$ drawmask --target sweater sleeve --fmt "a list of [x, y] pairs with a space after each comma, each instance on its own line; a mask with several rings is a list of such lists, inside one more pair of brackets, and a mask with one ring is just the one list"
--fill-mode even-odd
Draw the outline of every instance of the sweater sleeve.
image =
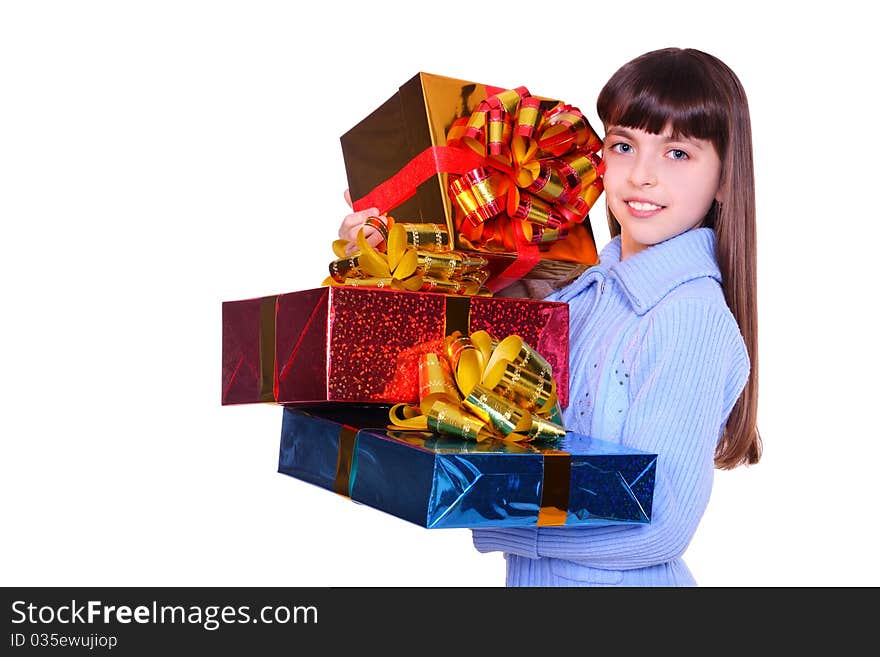
[[588, 269], [588, 265], [575, 265], [566, 262], [565, 267], [553, 266], [553, 261], [544, 261], [544, 266], [540, 272], [532, 272], [532, 278], [519, 280], [496, 292], [494, 296], [503, 297], [540, 299], [546, 299], [575, 281], [582, 273]]
[[473, 531], [475, 547], [482, 552], [498, 550], [532, 558], [545, 556], [569, 560], [590, 567], [613, 569], [634, 569], [668, 561], [684, 554], [708, 503], [714, 475], [714, 450], [731, 408], [744, 387], [749, 371], [748, 357], [738, 328], [728, 310], [703, 299], [680, 299], [673, 303], [661, 303], [655, 308], [633, 366], [629, 408], [621, 430], [621, 443], [658, 455], [651, 522], [645, 525], [579, 526], [552, 528], [483, 529]]

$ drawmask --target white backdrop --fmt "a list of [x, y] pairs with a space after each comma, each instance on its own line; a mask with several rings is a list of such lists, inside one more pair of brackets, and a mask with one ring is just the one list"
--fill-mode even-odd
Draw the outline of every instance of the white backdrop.
[[[759, 220], [760, 418], [766, 453], [760, 465], [719, 473], [710, 506], [685, 558], [704, 586], [879, 585], [875, 465], [880, 461], [877, 389], [877, 173], [876, 83], [877, 41], [856, 2], [790, 5], [733, 3], [723, 20], [703, 2], [642, 2], [574, 3], [555, 10], [540, 3], [506, 3], [503, 15], [453, 3], [369, 2], [352, 9], [327, 1], [302, 10], [287, 2], [4, 2], [0, 8], [0, 208], [2, 257], [0, 527], [0, 585], [500, 586], [504, 580], [503, 558], [474, 551], [469, 530], [426, 530], [276, 472], [281, 408], [267, 405], [221, 407], [221, 302], [319, 286], [326, 273], [337, 228], [347, 209], [341, 194], [347, 183], [338, 138], [419, 70], [504, 86], [526, 85], [533, 93], [561, 98], [581, 108], [599, 131], [594, 98], [616, 68], [642, 52], [669, 45], [701, 48], [722, 58], [738, 73], [750, 97], [755, 147]], [[600, 248], [608, 239], [600, 202], [593, 222]]]

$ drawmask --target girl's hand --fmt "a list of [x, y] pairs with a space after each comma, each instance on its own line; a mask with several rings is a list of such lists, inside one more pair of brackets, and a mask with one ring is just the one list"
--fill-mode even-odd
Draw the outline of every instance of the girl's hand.
[[[364, 227], [364, 235], [367, 242], [375, 248], [383, 239], [381, 233], [371, 226], [363, 226], [369, 217], [378, 217], [387, 228], [387, 219], [385, 215], [380, 214], [378, 208], [373, 207], [368, 209], [350, 213], [344, 217], [338, 232], [339, 237], [347, 241], [346, 253], [350, 254], [357, 251], [356, 237], [360, 229]], [[352, 203], [348, 188], [344, 193], [344, 198], [351, 209]]]

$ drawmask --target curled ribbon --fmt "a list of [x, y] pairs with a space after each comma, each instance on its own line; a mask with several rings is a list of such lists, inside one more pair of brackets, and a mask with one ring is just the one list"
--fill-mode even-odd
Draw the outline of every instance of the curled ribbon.
[[465, 247], [480, 250], [524, 250], [535, 244], [545, 244], [565, 238], [571, 226], [582, 222], [601, 193], [604, 164], [598, 154], [603, 144], [578, 108], [560, 102], [549, 110], [541, 110], [540, 100], [530, 95], [525, 86], [495, 94], [483, 101], [469, 117], [462, 117], [453, 123], [447, 136], [447, 145], [470, 150], [482, 159], [482, 165], [456, 177], [450, 176], [449, 189], [456, 211], [455, 228]]
[[425, 430], [452, 435], [479, 442], [491, 438], [512, 442], [553, 441], [565, 435], [551, 365], [518, 336], [512, 335], [498, 342], [487, 331], [477, 331], [467, 337], [457, 331], [443, 340], [442, 350], [423, 354], [419, 362], [419, 406], [396, 404], [389, 411], [390, 429]]
[[322, 285], [371, 287], [415, 291], [431, 291], [449, 294], [472, 295], [492, 295], [483, 286], [489, 275], [487, 260], [476, 254], [463, 252], [453, 249], [447, 227], [437, 224], [399, 223], [388, 217], [388, 229], [381, 221], [367, 222], [379, 231], [383, 239], [378, 248], [374, 248], [366, 241], [363, 228], [359, 230], [356, 240], [358, 251], [346, 256], [347, 240], [337, 240], [332, 244], [337, 259], [330, 263], [330, 276], [323, 281]]

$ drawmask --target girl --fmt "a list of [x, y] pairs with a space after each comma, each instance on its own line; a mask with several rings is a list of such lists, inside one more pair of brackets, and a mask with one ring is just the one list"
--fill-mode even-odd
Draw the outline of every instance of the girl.
[[[757, 388], [757, 344], [754, 186], [750, 121], [746, 96], [736, 75], [719, 59], [698, 50], [670, 48], [647, 53], [622, 66], [603, 87], [596, 106], [604, 128], [604, 188], [611, 239], [601, 252], [599, 264], [586, 270], [575, 280], [558, 282], [545, 298], [568, 303], [570, 315], [570, 403], [563, 416], [566, 429], [658, 454], [651, 524], [634, 526], [473, 529], [474, 544], [480, 552], [502, 551], [507, 561], [507, 586], [692, 586], [697, 585], [682, 557], [709, 502], [714, 468], [727, 469], [759, 462], [762, 444], [756, 426]], [[339, 235], [351, 240], [370, 211], [346, 216]], [[507, 296], [540, 292], [539, 281], [503, 291]]]

